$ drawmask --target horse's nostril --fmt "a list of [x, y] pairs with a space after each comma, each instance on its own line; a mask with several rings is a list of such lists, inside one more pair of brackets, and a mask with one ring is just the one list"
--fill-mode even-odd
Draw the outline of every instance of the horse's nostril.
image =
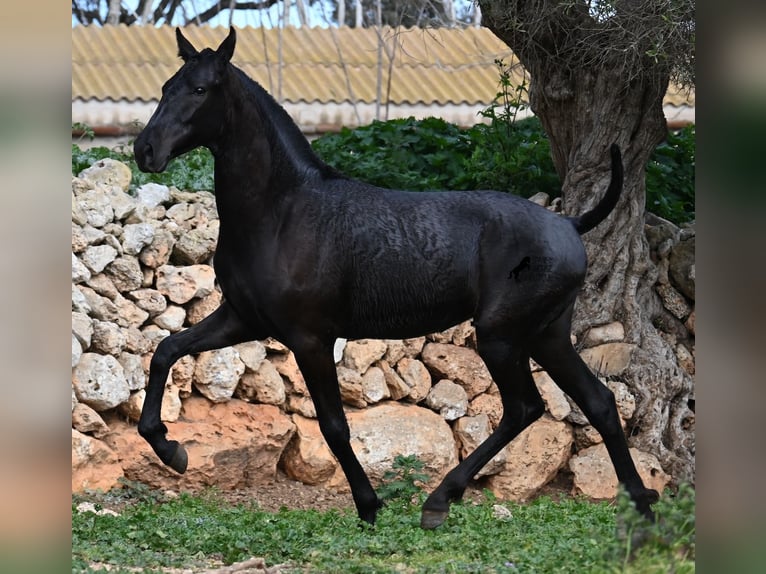
[[150, 143], [146, 143], [144, 147], [143, 152], [146, 158], [149, 159], [153, 157], [153, 148], [151, 144]]

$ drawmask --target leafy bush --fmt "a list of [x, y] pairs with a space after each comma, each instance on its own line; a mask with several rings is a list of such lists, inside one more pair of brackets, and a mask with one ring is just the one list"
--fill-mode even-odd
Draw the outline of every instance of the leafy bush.
[[456, 126], [438, 118], [429, 118], [422, 120], [409, 118], [386, 121], [374, 121], [369, 125], [353, 129], [343, 128], [338, 134], [327, 134], [312, 142], [313, 149], [328, 163], [345, 174], [382, 187], [413, 190], [456, 189], [455, 181], [463, 176], [465, 158], [469, 157], [474, 147], [469, 135]]
[[[514, 121], [512, 108], [505, 104], [488, 108], [484, 113], [492, 123], [476, 125], [466, 130], [437, 118], [418, 120], [412, 118], [373, 123], [353, 130], [345, 128], [339, 133], [326, 135], [312, 142], [313, 148], [325, 161], [347, 175], [383, 187], [421, 191], [437, 189], [463, 190], [472, 189], [497, 189], [527, 197], [542, 191], [553, 197], [560, 195], [560, 182], [551, 159], [549, 142], [537, 117]], [[695, 218], [695, 127], [691, 126], [668, 136], [667, 140], [656, 148], [646, 168], [646, 209], [675, 223], [684, 223]], [[72, 173], [76, 174], [100, 159], [110, 157], [126, 163], [133, 173], [132, 188], [154, 182], [189, 190], [213, 190], [213, 157], [207, 149], [199, 148], [171, 161], [166, 171], [160, 174], [146, 174], [138, 170], [131, 149], [96, 147], [85, 150], [72, 144]]]
[[382, 500], [387, 501], [399, 500], [409, 504], [414, 496], [422, 492], [422, 484], [428, 481], [429, 476], [422, 472], [425, 464], [415, 455], [397, 455], [394, 460], [391, 469], [386, 471], [383, 476], [383, 482], [378, 488], [378, 494]]
[[677, 132], [670, 132], [666, 140], [656, 148], [646, 167], [646, 208], [653, 213], [676, 223], [682, 223], [694, 220], [695, 214], [695, 125], [690, 125]]
[[77, 144], [72, 144], [72, 174], [76, 175], [94, 163], [105, 158], [111, 158], [125, 163], [132, 171], [131, 190], [150, 182], [176, 187], [181, 190], [204, 191], [214, 191], [213, 168], [213, 156], [207, 148], [198, 148], [171, 161], [164, 173], [152, 174], [141, 172], [138, 168], [131, 148], [121, 147], [114, 148], [100, 147], [94, 147], [82, 150]]

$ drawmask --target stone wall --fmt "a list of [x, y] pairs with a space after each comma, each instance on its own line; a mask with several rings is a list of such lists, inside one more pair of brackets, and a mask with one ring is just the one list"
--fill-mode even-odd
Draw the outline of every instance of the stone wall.
[[[162, 465], [136, 431], [152, 354], [161, 339], [198, 322], [220, 304], [221, 296], [211, 264], [219, 227], [212, 193], [188, 193], [150, 183], [129, 194], [130, 172], [124, 164], [103, 159], [72, 180], [72, 490], [110, 489], [123, 477], [163, 488], [194, 490], [213, 485], [223, 489], [248, 487], [273, 480], [279, 468], [296, 480], [335, 489], [347, 489], [343, 475], [320, 434], [313, 405], [292, 353], [276, 340], [256, 341], [180, 359], [167, 380], [162, 412], [170, 437], [187, 446], [190, 468], [183, 477]], [[352, 446], [373, 481], [379, 480], [398, 454], [419, 455], [434, 482], [489, 435], [502, 414], [498, 390], [475, 350], [475, 335], [469, 322], [443, 332], [406, 340], [338, 341], [335, 351], [340, 386], [352, 433]], [[529, 499], [562, 470], [573, 474], [575, 492], [601, 499], [615, 495], [616, 480], [600, 436], [546, 374], [533, 364], [533, 375], [547, 407], [546, 414], [503, 450], [480, 472], [481, 480], [501, 498]], [[693, 234], [659, 220], [647, 227], [654, 255], [664, 270], [658, 289], [687, 369], [693, 373], [694, 278], [693, 273]], [[578, 344], [584, 358], [616, 395], [620, 415], [627, 425], [633, 415], [636, 400], [618, 377], [630, 361], [632, 346], [624, 341], [622, 324], [613, 323], [594, 328]], [[634, 450], [633, 455], [648, 485], [661, 490], [669, 479], [654, 456]]]

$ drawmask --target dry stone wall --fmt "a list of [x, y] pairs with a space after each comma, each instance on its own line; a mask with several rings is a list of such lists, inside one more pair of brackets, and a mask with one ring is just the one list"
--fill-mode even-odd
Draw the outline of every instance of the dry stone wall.
[[[292, 352], [276, 340], [256, 341], [183, 358], [174, 366], [166, 384], [162, 413], [171, 437], [187, 446], [190, 468], [182, 477], [161, 463], [136, 431], [153, 351], [163, 338], [198, 322], [218, 306], [221, 300], [212, 265], [218, 231], [215, 196], [148, 184], [128, 194], [131, 175], [125, 164], [104, 159], [72, 179], [72, 491], [118, 487], [121, 476], [162, 488], [193, 490], [213, 485], [222, 488], [244, 488], [273, 480], [279, 468], [296, 480], [337, 489], [348, 488], [341, 471], [319, 431], [314, 406]], [[379, 481], [398, 454], [418, 455], [434, 483], [486, 438], [497, 424], [503, 411], [497, 389], [475, 349], [475, 333], [469, 321], [443, 332], [413, 339], [338, 341], [335, 350], [339, 382], [350, 425], [353, 448], [373, 481]], [[501, 498], [529, 499], [562, 470], [574, 474], [574, 490], [599, 499], [615, 496], [616, 479], [598, 434], [547, 374], [533, 364], [534, 377], [548, 412], [495, 457], [477, 476]], [[666, 222], [655, 222], [653, 250], [665, 265], [659, 292], [689, 368], [693, 373], [693, 297], [693, 244], [680, 255], [681, 233]], [[584, 338], [582, 355], [615, 393], [622, 421], [631, 421], [636, 400], [618, 379], [631, 357], [632, 346], [625, 342], [622, 325], [614, 323], [592, 329]], [[633, 456], [650, 486], [661, 490], [669, 479], [654, 456], [634, 450]]]

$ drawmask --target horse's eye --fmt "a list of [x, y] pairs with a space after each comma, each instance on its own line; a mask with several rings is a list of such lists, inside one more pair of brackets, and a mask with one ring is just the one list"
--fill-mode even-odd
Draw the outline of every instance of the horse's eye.
[[203, 95], [207, 92], [206, 91], [204, 87], [196, 87], [194, 90], [194, 94], [197, 95]]

